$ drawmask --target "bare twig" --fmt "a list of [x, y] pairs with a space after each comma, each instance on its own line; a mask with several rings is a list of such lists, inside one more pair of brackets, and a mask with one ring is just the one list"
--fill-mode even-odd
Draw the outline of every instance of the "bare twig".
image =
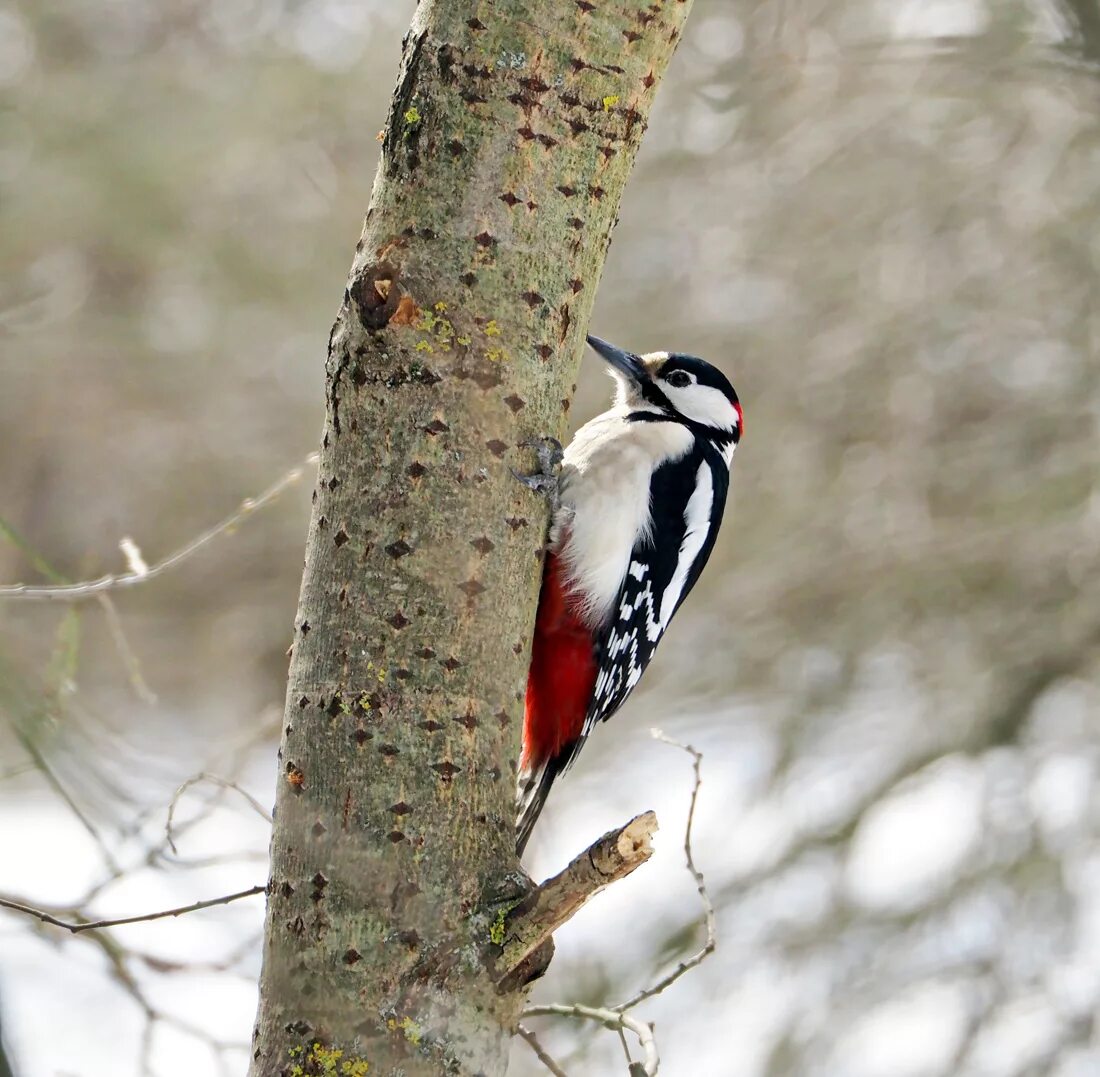
[[[573, 1017], [597, 1021], [614, 1030], [624, 1029], [632, 1033], [637, 1039], [644, 1056], [639, 1070], [648, 1077], [655, 1077], [659, 1069], [659, 1059], [656, 1043], [651, 1026], [623, 1012], [604, 1008], [590, 1007], [579, 1004], [551, 1004], [525, 1008], [520, 1017], [545, 1016], [549, 1015]], [[635, 1063], [631, 1069], [639, 1065]]]
[[562, 872], [543, 883], [509, 914], [505, 922], [503, 952], [498, 962], [501, 977], [506, 976], [544, 943], [593, 896], [609, 884], [630, 874], [652, 856], [651, 838], [657, 827], [656, 815], [650, 811], [636, 817], [618, 830], [608, 832], [572, 861]]
[[165, 838], [174, 855], [178, 852], [173, 836], [173, 824], [176, 809], [181, 798], [188, 789], [200, 783], [207, 782], [238, 793], [249, 805], [257, 813], [270, 825], [273, 821], [271, 814], [258, 800], [235, 782], [203, 772], [188, 779], [177, 788], [170, 803], [165, 824]]
[[707, 890], [704, 877], [694, 863], [691, 840], [694, 817], [698, 795], [701, 784], [701, 769], [702, 754], [692, 746], [672, 739], [659, 730], [655, 729], [651, 731], [654, 738], [689, 753], [693, 758], [694, 781], [684, 839], [684, 851], [687, 866], [695, 881], [698, 893], [704, 909], [704, 919], [706, 935], [704, 945], [695, 955], [681, 963], [670, 973], [655, 984], [639, 992], [625, 1002], [615, 1007], [616, 1011], [625, 1012], [645, 1000], [661, 993], [687, 972], [701, 964], [714, 950], [716, 945], [715, 911]]
[[99, 929], [178, 916], [216, 906], [225, 905], [238, 900], [263, 893], [267, 888], [263, 885], [256, 885], [246, 890], [212, 899], [196, 902], [186, 906], [135, 916], [94, 921], [66, 921], [44, 910], [11, 899], [0, 897], [0, 906], [36, 918], [42, 922], [76, 934]]
[[151, 707], [157, 703], [157, 696], [145, 681], [140, 662], [126, 635], [116, 607], [109, 594], [103, 593], [97, 596], [97, 600], [102, 610], [117, 652], [126, 671], [129, 684], [137, 698]]
[[[634, 1077], [652, 1077], [658, 1072], [659, 1060], [652, 1027], [630, 1016], [627, 1012], [643, 1001], [660, 994], [687, 972], [696, 967], [714, 951], [716, 943], [715, 912], [706, 887], [704, 877], [695, 864], [691, 845], [693, 823], [701, 780], [702, 753], [690, 745], [675, 741], [656, 729], [651, 732], [655, 738], [689, 753], [693, 759], [694, 780], [684, 838], [684, 849], [687, 866], [694, 879], [704, 910], [706, 938], [702, 948], [655, 984], [639, 992], [622, 1004], [610, 1009], [558, 1004], [530, 1007], [522, 1012], [521, 1017], [548, 1015], [575, 1017], [599, 1021], [622, 1036], [628, 1031], [636, 1036], [644, 1055], [643, 1062], [631, 1062], [627, 1051], [629, 1073]], [[542, 1056], [537, 1042], [521, 1024], [519, 1031], [551, 1072], [557, 1072]], [[585, 857], [587, 853], [579, 858], [560, 876], [543, 884], [534, 896], [540, 896]]]
[[520, 1024], [517, 1028], [517, 1033], [530, 1047], [544, 1067], [555, 1077], [567, 1077], [566, 1073], [544, 1049], [536, 1036], [531, 1030]]
[[302, 464], [292, 469], [257, 497], [244, 500], [236, 511], [163, 559], [148, 567], [142, 565], [143, 571], [130, 571], [120, 574], [109, 574], [94, 580], [70, 584], [43, 586], [19, 585], [0, 587], [0, 599], [81, 601], [111, 590], [120, 589], [151, 580], [177, 566], [214, 539], [231, 530], [256, 511], [275, 500], [282, 492], [301, 478], [309, 465], [317, 463], [318, 453], [311, 453]]

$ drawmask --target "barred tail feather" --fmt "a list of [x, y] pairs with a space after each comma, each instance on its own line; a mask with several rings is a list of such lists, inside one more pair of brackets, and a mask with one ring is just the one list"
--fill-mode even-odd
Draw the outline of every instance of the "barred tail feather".
[[540, 764], [523, 766], [518, 775], [516, 804], [517, 812], [516, 832], [517, 836], [517, 855], [522, 856], [534, 826], [543, 808], [559, 769], [554, 759], [547, 759]]
[[536, 765], [529, 763], [520, 769], [516, 785], [516, 856], [522, 856], [527, 846], [527, 842], [550, 793], [550, 788], [554, 781], [569, 763], [573, 756], [573, 750], [567, 749], [559, 755], [546, 759]]

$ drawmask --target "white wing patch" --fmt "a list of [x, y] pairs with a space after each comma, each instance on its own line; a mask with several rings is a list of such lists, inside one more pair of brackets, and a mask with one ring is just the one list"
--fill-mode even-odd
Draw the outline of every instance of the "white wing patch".
[[698, 469], [695, 486], [685, 508], [685, 533], [680, 547], [676, 570], [661, 600], [658, 635], [666, 628], [677, 606], [689, 573], [709, 534], [714, 495], [713, 478], [709, 464], [704, 461]]

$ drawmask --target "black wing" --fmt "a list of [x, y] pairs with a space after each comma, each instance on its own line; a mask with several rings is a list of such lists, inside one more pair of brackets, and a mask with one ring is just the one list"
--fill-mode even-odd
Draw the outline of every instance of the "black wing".
[[696, 582], [713, 549], [725, 505], [729, 480], [728, 468], [718, 451], [705, 444], [680, 460], [662, 465], [654, 474], [651, 484], [651, 531], [636, 544], [614, 606], [596, 641], [597, 680], [582, 733], [561, 769], [569, 766], [595, 724], [610, 717], [624, 702], [641, 677], [671, 619]]

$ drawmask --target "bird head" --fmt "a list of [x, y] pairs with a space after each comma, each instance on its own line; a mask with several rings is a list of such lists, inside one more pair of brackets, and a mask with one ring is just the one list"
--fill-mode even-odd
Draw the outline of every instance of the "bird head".
[[587, 342], [610, 366], [610, 372], [618, 384], [617, 404], [636, 410], [662, 413], [669, 418], [687, 423], [700, 433], [725, 441], [738, 442], [743, 428], [743, 412], [736, 392], [723, 372], [701, 358], [679, 353], [660, 352], [638, 355], [623, 350], [597, 337], [588, 335]]

